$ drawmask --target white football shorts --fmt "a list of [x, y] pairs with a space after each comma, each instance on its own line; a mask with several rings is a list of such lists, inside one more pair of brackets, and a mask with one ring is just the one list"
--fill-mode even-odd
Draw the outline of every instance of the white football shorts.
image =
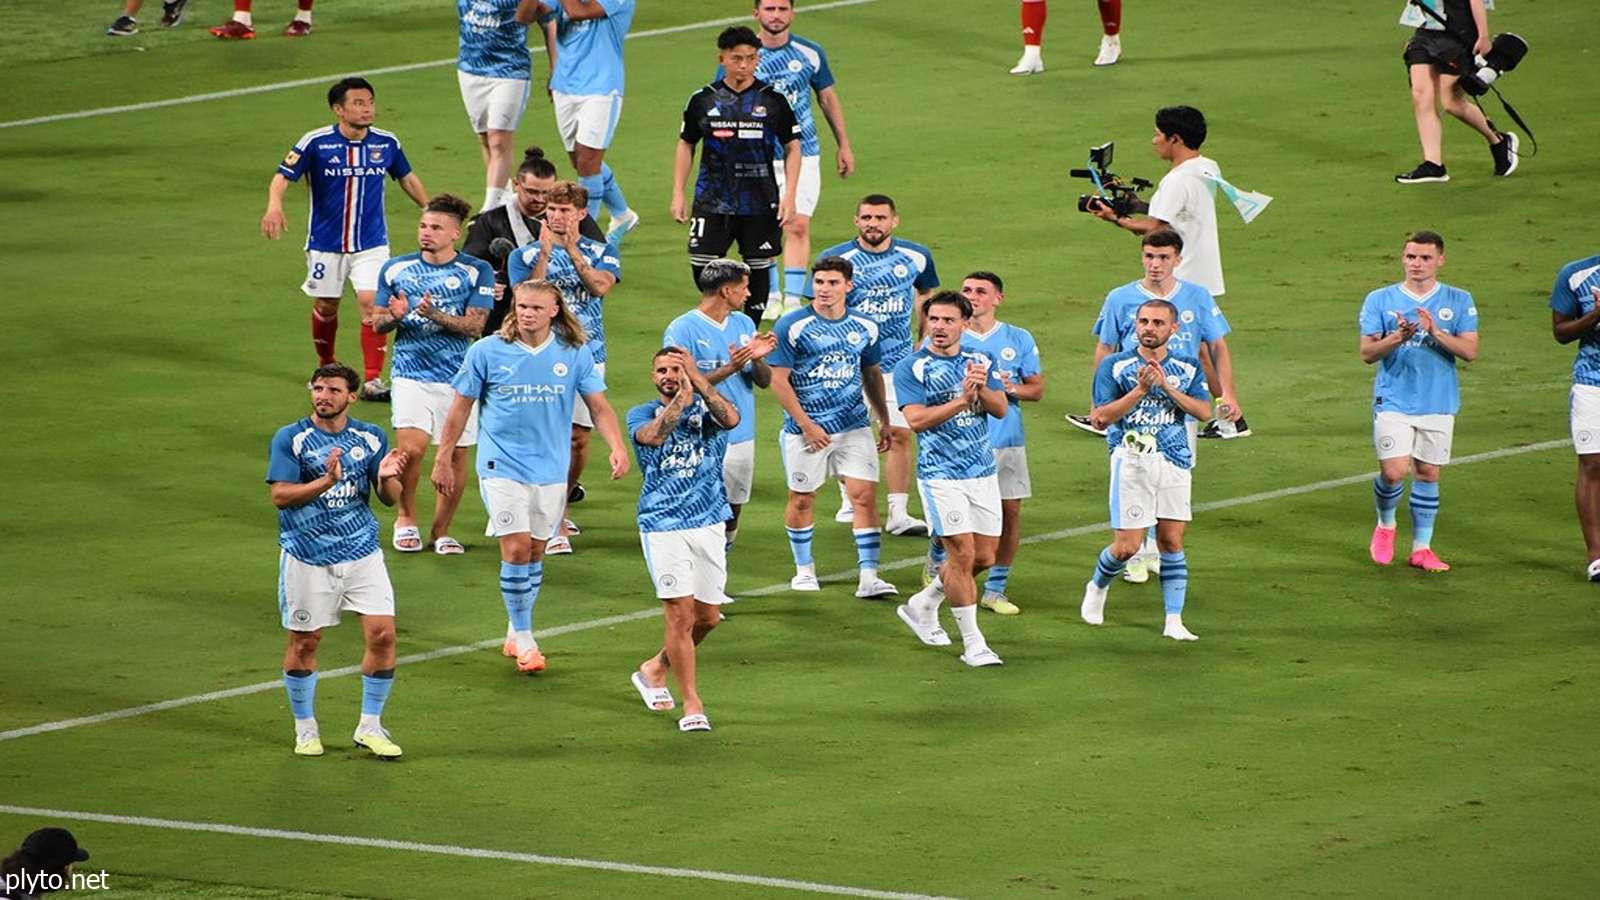
[[389, 258], [389, 247], [385, 245], [354, 253], [343, 253], [306, 250], [308, 275], [302, 287], [303, 293], [312, 298], [337, 299], [343, 296], [345, 280], [349, 281], [355, 292], [376, 292], [379, 270]]
[[1031, 497], [1031, 482], [1025, 446], [995, 448], [993, 452], [997, 470], [996, 475], [1002, 500], [1021, 500]]
[[664, 600], [691, 597], [700, 602], [715, 605], [725, 602], [726, 565], [724, 524], [720, 522], [698, 528], [663, 532], [641, 532], [640, 536], [646, 563], [658, 598]]
[[461, 95], [471, 126], [476, 133], [483, 134], [489, 131], [515, 131], [526, 108], [531, 90], [531, 81], [524, 79], [495, 78], [477, 75], [458, 70], [458, 81]]
[[1571, 390], [1569, 400], [1571, 436], [1576, 453], [1582, 455], [1600, 453], [1600, 387], [1588, 385], [1574, 385]]
[[753, 439], [728, 445], [724, 458], [723, 471], [727, 500], [731, 505], [742, 505], [748, 502], [752, 493], [755, 446]]
[[1110, 510], [1111, 524], [1114, 529], [1143, 529], [1155, 524], [1158, 519], [1184, 521], [1191, 520], [1191, 472], [1174, 464], [1159, 452], [1139, 452], [1127, 447], [1117, 447], [1110, 457]]
[[568, 488], [565, 483], [534, 485], [503, 478], [480, 479], [480, 487], [489, 518], [489, 528], [495, 538], [527, 532], [534, 539], [547, 541], [555, 535], [561, 523], [567, 499]]
[[933, 536], [944, 536], [969, 533], [987, 536], [999, 536], [1002, 528], [1001, 493], [996, 476], [991, 475], [979, 478], [918, 480], [917, 486]]
[[[396, 376], [392, 380], [391, 409], [394, 429], [408, 428], [426, 431], [430, 434], [432, 444], [437, 445], [440, 441], [446, 417], [456, 395], [450, 384], [439, 382], [426, 382]], [[478, 405], [474, 402], [457, 447], [475, 446], [476, 441], [478, 412]]]
[[1386, 411], [1377, 413], [1374, 418], [1374, 446], [1380, 460], [1401, 457], [1409, 457], [1428, 464], [1444, 465], [1450, 462], [1453, 434], [1454, 416], [1446, 414], [1412, 415]]
[[359, 615], [393, 616], [395, 611], [394, 595], [381, 550], [353, 561], [328, 565], [312, 565], [301, 561], [285, 551], [280, 551], [279, 589], [278, 596], [282, 626], [289, 631], [309, 632], [340, 624], [340, 613], [346, 611]]
[[572, 95], [554, 92], [552, 98], [557, 127], [566, 150], [571, 153], [578, 144], [595, 149], [609, 148], [622, 110], [623, 98], [620, 94], [596, 95]]
[[[889, 426], [908, 429], [909, 425], [897, 401], [897, 395], [893, 378], [892, 371], [884, 371], [882, 375], [886, 404], [889, 414]], [[866, 392], [863, 388], [863, 398], [866, 403]], [[870, 402], [867, 406], [870, 410]]]
[[801, 435], [780, 432], [780, 446], [790, 490], [801, 493], [815, 493], [828, 477], [851, 478], [874, 482], [879, 480], [876, 441], [870, 428], [860, 428], [828, 436], [831, 440], [829, 446], [817, 451], [808, 450]]
[[[808, 217], [813, 216], [820, 200], [821, 175], [820, 156], [803, 156], [801, 160], [800, 178], [796, 188], [796, 214]], [[786, 176], [783, 160], [774, 160], [773, 165], [780, 198], [786, 186]]]

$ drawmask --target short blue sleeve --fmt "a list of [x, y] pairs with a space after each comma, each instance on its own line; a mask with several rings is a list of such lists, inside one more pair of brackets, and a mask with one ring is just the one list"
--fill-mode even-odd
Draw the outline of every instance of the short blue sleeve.
[[1120, 350], [1124, 336], [1121, 331], [1121, 324], [1117, 319], [1111, 307], [1109, 298], [1102, 307], [1099, 317], [1096, 322], [1096, 336], [1100, 343], [1116, 348]]
[[635, 5], [636, 0], [590, 0], [599, 4], [608, 17], [617, 15], [631, 8]]
[[374, 428], [371, 433], [375, 434], [379, 443], [378, 449], [373, 454], [368, 454], [365, 463], [368, 468], [368, 482], [375, 488], [380, 482], [379, 472], [380, 464], [389, 451], [389, 445], [386, 433], [380, 428]]
[[1018, 352], [1017, 367], [1019, 376], [1025, 378], [1034, 376], [1042, 373], [1042, 362], [1037, 345], [1031, 334], [1020, 332], [1018, 340]]
[[826, 54], [820, 46], [812, 45], [819, 58], [817, 67], [810, 80], [810, 85], [814, 92], [819, 92], [835, 85], [835, 80], [828, 62]]
[[594, 268], [612, 274], [620, 283], [622, 272], [620, 258], [620, 252], [614, 244], [606, 243], [591, 263]]
[[1194, 372], [1184, 390], [1190, 396], [1203, 401], [1212, 401], [1212, 396], [1206, 383], [1203, 369], [1199, 366], [1197, 360]]
[[[477, 279], [473, 292], [468, 298], [467, 309], [479, 308], [490, 309], [494, 306], [494, 293], [495, 275], [493, 267], [486, 261], [479, 259], [474, 259], [474, 268], [477, 274]], [[382, 280], [380, 276], [380, 297], [382, 290]]]
[[1358, 321], [1361, 335], [1367, 335], [1381, 336], [1387, 333], [1386, 324], [1379, 301], [1380, 294], [1375, 292], [1369, 295], [1364, 302], [1359, 315]]
[[653, 421], [656, 415], [657, 405], [654, 401], [635, 406], [628, 411], [626, 418], [626, 427], [629, 438], [637, 443], [636, 433], [642, 427]]
[[588, 345], [580, 346], [577, 364], [578, 371], [577, 388], [580, 396], [588, 396], [593, 394], [602, 393], [606, 390], [606, 384], [602, 375], [595, 365], [593, 354]]
[[795, 356], [795, 348], [790, 340], [789, 335], [790, 330], [782, 319], [774, 329], [778, 336], [774, 349], [768, 353], [768, 365], [793, 369]]
[[1565, 316], [1575, 318], [1580, 317], [1583, 313], [1581, 298], [1572, 289], [1569, 284], [1571, 266], [1562, 268], [1553, 285], [1548, 307], [1555, 312]]
[[861, 353], [861, 361], [863, 366], [872, 365], [880, 365], [882, 356], [881, 351], [881, 340], [874, 339], [868, 343]]
[[269, 483], [279, 482], [288, 483], [301, 483], [301, 469], [300, 464], [293, 451], [293, 426], [280, 429], [274, 436], [270, 444], [269, 465], [265, 480]]
[[395, 180], [401, 180], [412, 172], [412, 168], [397, 140], [393, 146], [392, 156], [387, 170], [389, 175]]
[[379, 271], [374, 305], [378, 308], [386, 308], [391, 298], [395, 296], [393, 286], [387, 276], [394, 262], [393, 258], [385, 262]]
[[1212, 343], [1223, 338], [1231, 332], [1231, 327], [1214, 298], [1209, 309], [1201, 314], [1201, 322], [1200, 337], [1203, 342]]
[[540, 243], [535, 240], [523, 247], [519, 248], [508, 257], [507, 264], [508, 281], [510, 285], [516, 285], [528, 280], [540, 250]]
[[914, 375], [913, 364], [918, 358], [914, 355], [903, 358], [893, 371], [893, 382], [898, 406], [902, 409], [909, 405], [926, 405], [926, 395], [924, 386]]
[[1095, 372], [1092, 389], [1092, 405], [1096, 407], [1109, 403], [1120, 398], [1125, 392], [1120, 389], [1112, 373], [1112, 365], [1117, 355], [1111, 355], [1102, 360]]
[[1454, 321], [1448, 324], [1452, 334], [1476, 333], [1478, 329], [1478, 312], [1473, 299], [1470, 293], [1462, 291], [1456, 299]]
[[466, 353], [461, 366], [451, 381], [451, 388], [461, 395], [476, 400], [481, 400], [487, 380], [487, 353], [481, 341], [472, 345]]
[[933, 256], [930, 251], [926, 255], [927, 265], [912, 284], [918, 292], [926, 292], [938, 287], [940, 283]]
[[309, 153], [303, 148], [296, 146], [287, 152], [276, 171], [290, 181], [298, 181], [306, 171], [313, 159], [315, 153]]

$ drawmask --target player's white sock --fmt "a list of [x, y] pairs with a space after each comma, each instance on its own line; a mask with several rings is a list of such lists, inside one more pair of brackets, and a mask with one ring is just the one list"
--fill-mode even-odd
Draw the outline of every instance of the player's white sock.
[[1192, 641], [1197, 640], [1197, 636], [1191, 632], [1185, 627], [1180, 614], [1166, 614], [1162, 636], [1181, 641]]
[[513, 632], [519, 654], [532, 650], [537, 649], [537, 644], [535, 639], [531, 630], [525, 631], [517, 631]]
[[1023, 54], [1018, 65], [1036, 65], [1042, 63], [1041, 50], [1041, 46], [1037, 45], [1024, 45], [1023, 50]]
[[875, 583], [879, 580], [878, 571], [876, 568], [859, 568], [858, 585], [864, 587]]
[[808, 563], [804, 564], [796, 564], [796, 575], [808, 575], [815, 576], [815, 567], [814, 563]]
[[951, 612], [957, 623], [962, 637], [965, 652], [971, 654], [987, 647], [986, 641], [977, 624], [977, 615], [978, 607], [974, 605], [959, 607], [951, 607]]
[[383, 732], [379, 715], [362, 713], [357, 728], [357, 733], [381, 733]]
[[233, 20], [239, 22], [248, 27], [253, 27], [252, 13], [249, 11], [235, 11], [233, 15]]
[[516, 639], [516, 630], [514, 625], [508, 619], [508, 624], [506, 632], [506, 638], [512, 640]]
[[908, 518], [908, 493], [888, 493], [888, 516], [890, 520]]
[[301, 21], [310, 24], [312, 20], [312, 11], [308, 9], [303, 9], [297, 11], [293, 18], [297, 21]]
[[294, 719], [297, 741], [302, 742], [321, 736], [316, 718], [310, 718], [300, 719]]
[[944, 599], [943, 586], [940, 580], [936, 577], [929, 585], [908, 598], [907, 604], [913, 611], [926, 620], [935, 616], [938, 608]]

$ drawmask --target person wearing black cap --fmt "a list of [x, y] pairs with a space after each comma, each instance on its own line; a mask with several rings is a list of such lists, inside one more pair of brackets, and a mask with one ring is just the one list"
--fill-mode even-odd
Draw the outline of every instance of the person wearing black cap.
[[38, 895], [63, 889], [70, 885], [72, 865], [90, 859], [89, 853], [79, 845], [70, 831], [57, 827], [48, 827], [34, 831], [25, 838], [20, 848], [0, 861], [0, 892], [10, 900], [31, 900]]

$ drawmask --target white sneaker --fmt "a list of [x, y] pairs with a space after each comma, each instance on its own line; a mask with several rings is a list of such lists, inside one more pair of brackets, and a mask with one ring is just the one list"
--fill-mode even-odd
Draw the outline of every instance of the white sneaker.
[[569, 518], [563, 518], [562, 531], [568, 536], [575, 536], [581, 534], [581, 530], [577, 524]]
[[1170, 614], [1166, 616], [1162, 636], [1180, 641], [1193, 641], [1198, 640], [1198, 636], [1188, 630], [1182, 621], [1181, 615]]
[[640, 218], [635, 211], [628, 209], [622, 213], [611, 217], [606, 234], [607, 243], [617, 243], [640, 224]]
[[1146, 558], [1141, 555], [1136, 555], [1127, 561], [1122, 577], [1125, 581], [1138, 584], [1147, 582], [1151, 574], [1148, 568]]
[[1119, 60], [1121, 51], [1120, 42], [1120, 35], [1103, 35], [1101, 41], [1098, 54], [1093, 64], [1097, 66], [1107, 66], [1115, 64]]
[[962, 662], [971, 667], [983, 667], [1003, 665], [1003, 660], [990, 648], [984, 646], [975, 651], [963, 653], [960, 658]]
[[771, 322], [775, 321], [785, 313], [781, 299], [776, 300], [770, 299], [763, 311], [762, 321], [767, 322]]
[[790, 589], [794, 591], [815, 592], [820, 591], [820, 584], [817, 577], [814, 573], [805, 573], [801, 572], [792, 577], [790, 583]]
[[1589, 581], [1594, 582], [1600, 582], [1600, 558], [1589, 563], [1586, 570], [1586, 574]]
[[1108, 587], [1100, 587], [1092, 580], [1086, 583], [1084, 596], [1080, 606], [1080, 616], [1086, 623], [1097, 626], [1103, 624], [1104, 618], [1104, 609], [1108, 593]]
[[573, 549], [570, 541], [567, 536], [558, 535], [553, 537], [546, 543], [545, 552], [545, 556], [560, 555], [569, 555], [573, 553]]
[[847, 502], [834, 514], [834, 521], [838, 523], [849, 524], [853, 522], [853, 506]]
[[1042, 73], [1044, 69], [1041, 55], [1037, 48], [1025, 46], [1023, 54], [1015, 66], [1009, 70], [1009, 74], [1016, 75], [1028, 75]]
[[870, 580], [863, 580], [859, 583], [855, 593], [856, 598], [871, 599], [892, 596], [898, 596], [899, 592], [896, 586], [880, 578], [874, 578]]
[[922, 643], [929, 646], [950, 646], [951, 640], [948, 635], [937, 622], [937, 616], [931, 623], [919, 619], [917, 615], [908, 604], [900, 604], [896, 610], [897, 616], [904, 622]]
[[1149, 576], [1153, 578], [1159, 578], [1161, 571], [1161, 559], [1158, 551], [1142, 554], [1145, 568]]
[[928, 526], [924, 521], [908, 515], [904, 517], [891, 519], [886, 523], [884, 530], [896, 536], [926, 537], [929, 532]]

